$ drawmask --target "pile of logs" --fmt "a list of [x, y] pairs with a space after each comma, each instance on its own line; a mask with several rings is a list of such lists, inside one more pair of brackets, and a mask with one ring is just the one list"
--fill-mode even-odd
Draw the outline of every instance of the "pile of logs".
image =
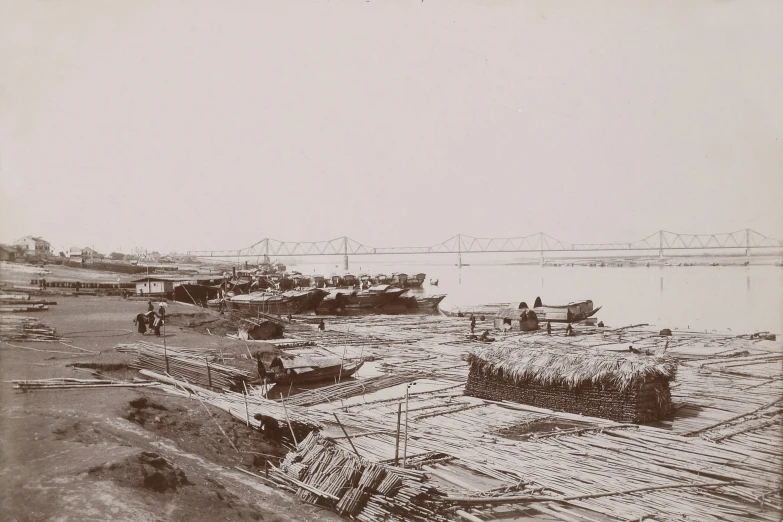
[[56, 334], [55, 329], [47, 326], [36, 318], [15, 316], [6, 316], [0, 316], [0, 339], [7, 341], [35, 341], [39, 342], [50, 341], [58, 341], [62, 338]]
[[137, 343], [135, 350], [135, 357], [130, 366], [139, 370], [144, 369], [173, 377], [198, 386], [226, 391], [241, 391], [245, 389], [245, 383], [254, 376], [249, 372], [238, 368], [223, 365], [210, 360], [208, 356], [201, 357], [184, 353], [149, 343]]

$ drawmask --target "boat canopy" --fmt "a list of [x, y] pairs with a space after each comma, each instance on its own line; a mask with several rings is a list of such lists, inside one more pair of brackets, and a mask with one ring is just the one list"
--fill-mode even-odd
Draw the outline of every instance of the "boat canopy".
[[323, 368], [339, 366], [343, 363], [339, 357], [318, 357], [296, 356], [284, 356], [280, 357], [275, 357], [270, 364], [270, 368], [296, 369], [311, 368]]

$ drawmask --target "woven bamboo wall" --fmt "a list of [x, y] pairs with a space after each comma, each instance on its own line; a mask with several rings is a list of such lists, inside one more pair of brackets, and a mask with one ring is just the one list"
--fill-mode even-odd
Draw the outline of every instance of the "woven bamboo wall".
[[507, 400], [542, 408], [603, 418], [620, 422], [638, 423], [655, 421], [665, 418], [671, 414], [671, 395], [668, 381], [661, 379], [646, 383], [640, 382], [623, 391], [606, 384], [585, 383], [575, 388], [569, 388], [564, 385], [543, 385], [534, 381], [516, 382], [510, 379], [482, 371], [475, 363], [471, 367], [464, 395], [498, 401]]

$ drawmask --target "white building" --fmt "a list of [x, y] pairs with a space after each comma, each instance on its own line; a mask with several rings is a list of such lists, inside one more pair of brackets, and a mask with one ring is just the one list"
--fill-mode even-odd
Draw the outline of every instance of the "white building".
[[42, 255], [51, 253], [51, 247], [50, 243], [39, 237], [30, 236], [26, 236], [13, 242], [14, 245], [23, 246], [26, 255]]

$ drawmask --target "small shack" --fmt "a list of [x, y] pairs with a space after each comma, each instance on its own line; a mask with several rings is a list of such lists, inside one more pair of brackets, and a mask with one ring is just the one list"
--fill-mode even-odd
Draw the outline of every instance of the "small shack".
[[177, 279], [156, 275], [145, 276], [147, 275], [132, 279], [136, 286], [136, 295], [163, 297], [172, 297], [174, 292], [174, 283], [182, 280], [181, 276]]
[[500, 330], [521, 331], [525, 332], [530, 331], [535, 331], [539, 329], [539, 322], [536, 313], [529, 309], [524, 301], [518, 304], [518, 305], [500, 309], [494, 316], [494, 327]]
[[515, 343], [478, 346], [464, 357], [471, 365], [465, 395], [496, 401], [508, 400], [537, 407], [624, 422], [640, 423], [654, 421], [668, 417], [672, 412], [670, 382], [675, 378], [677, 366], [671, 358], [646, 356], [629, 353], [586, 351], [573, 352], [573, 348], [543, 348]]

